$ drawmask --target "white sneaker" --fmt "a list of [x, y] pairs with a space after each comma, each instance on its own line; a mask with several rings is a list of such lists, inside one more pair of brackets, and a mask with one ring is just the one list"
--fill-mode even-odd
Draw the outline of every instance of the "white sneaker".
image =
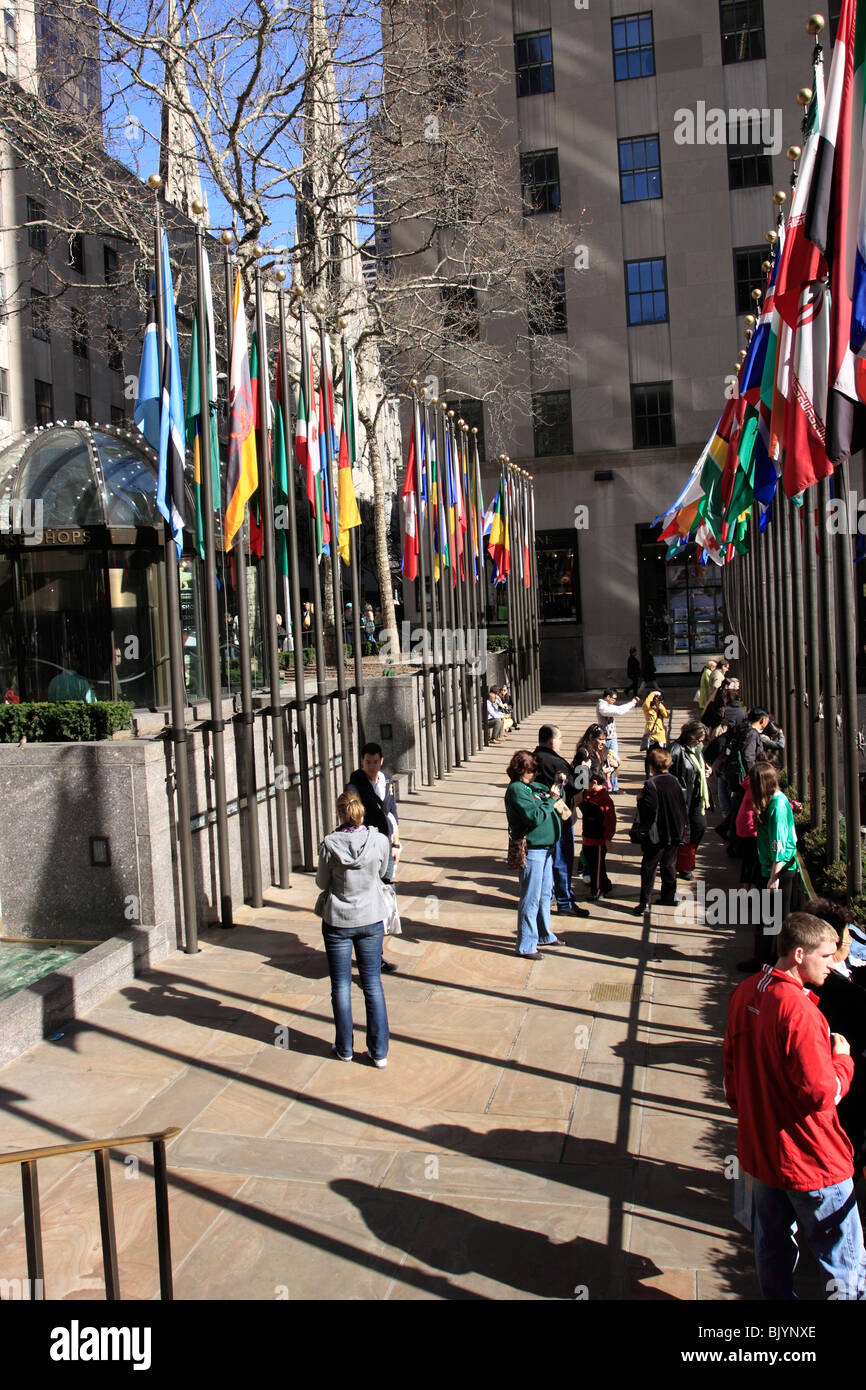
[[375, 1059], [369, 1053], [367, 1054], [374, 1067], [381, 1069], [387, 1067], [387, 1057], [379, 1059]]
[[345, 1062], [349, 1062], [353, 1061], [353, 1053], [345, 1055], [338, 1052], [336, 1045], [331, 1045], [331, 1053], [339, 1060]]

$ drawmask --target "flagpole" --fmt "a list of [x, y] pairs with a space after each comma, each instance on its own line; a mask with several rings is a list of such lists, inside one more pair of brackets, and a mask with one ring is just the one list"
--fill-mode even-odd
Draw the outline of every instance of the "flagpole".
[[445, 517], [450, 566], [447, 580], [444, 585], [445, 605], [445, 616], [448, 638], [450, 688], [449, 711], [449, 730], [452, 747], [454, 767], [460, 767], [462, 760], [462, 745], [460, 719], [460, 699], [459, 672], [454, 649], [456, 606], [454, 596], [456, 586], [453, 574], [454, 566], [457, 562], [455, 529], [453, 547], [450, 528], [451, 492], [451, 472], [449, 465], [448, 407], [446, 401], [440, 401], [443, 446], [442, 459], [443, 500], [446, 504]]
[[[332, 780], [333, 774], [331, 748], [330, 705], [326, 674], [323, 636], [321, 588], [315, 514], [311, 506], [309, 518], [311, 545], [311, 586], [313, 609], [313, 628], [316, 664], [317, 691], [315, 699], [317, 718], [317, 750], [320, 769], [320, 801], [322, 821], [322, 836], [327, 835], [334, 827], [334, 802]], [[317, 409], [310, 360], [309, 338], [303, 290], [298, 285], [292, 290], [297, 303], [302, 362], [301, 369], [301, 382], [308, 373], [310, 378], [303, 387], [308, 426], [312, 411]], [[309, 451], [310, 443], [308, 432], [306, 445]]]
[[837, 649], [834, 606], [834, 554], [828, 531], [830, 492], [829, 477], [818, 482], [818, 530], [820, 550], [819, 563], [819, 608], [822, 645], [824, 738], [825, 752], [826, 840], [826, 861], [828, 868], [840, 858], [839, 779], [838, 759], [839, 751], [837, 722], [838, 710], [837, 685]]
[[[353, 660], [355, 676], [355, 690], [359, 749], [366, 743], [363, 712], [364, 690], [359, 562], [356, 532], [360, 529], [354, 526], [349, 529], [350, 571], [353, 617], [352, 629], [353, 639]], [[347, 320], [340, 320], [343, 381], [343, 405], [344, 415], [349, 406], [348, 398], [349, 370], [349, 360], [345, 332]], [[351, 380], [352, 392], [355, 388], [353, 375]], [[349, 465], [351, 471], [353, 461], [350, 456]], [[347, 429], [346, 434], [348, 443], [349, 434]]]
[[[241, 769], [240, 795], [246, 800], [246, 841], [251, 906], [261, 907], [263, 902], [257, 783], [255, 757], [255, 718], [253, 713], [246, 548], [245, 534], [247, 509], [245, 505], [243, 519], [234, 547], [240, 677], [241, 723], [240, 727]], [[233, 260], [230, 249], [233, 234], [225, 230], [221, 235], [224, 248], [224, 271], [226, 306], [226, 326], [227, 394], [230, 400], [230, 373], [233, 343]]]
[[[169, 737], [173, 746], [174, 784], [176, 795], [176, 818], [184, 927], [184, 953], [198, 954], [197, 900], [191, 834], [191, 811], [186, 720], [186, 697], [180, 600], [179, 569], [176, 546], [167, 521], [164, 528], [166, 591], [170, 665], [171, 705], [171, 723]], [[162, 278], [162, 230], [158, 194], [163, 182], [160, 175], [152, 174], [147, 181], [155, 193], [154, 254], [155, 262], [156, 314], [159, 349], [159, 379], [161, 383], [165, 345], [164, 288]]]
[[260, 510], [262, 530], [262, 554], [259, 573], [264, 572], [264, 615], [269, 672], [271, 729], [274, 769], [279, 888], [291, 887], [291, 868], [287, 820], [287, 763], [284, 737], [278, 638], [276, 627], [277, 598], [276, 591], [276, 567], [273, 489], [268, 442], [268, 412], [266, 407], [268, 384], [268, 366], [266, 350], [266, 335], [261, 266], [257, 258], [255, 269], [255, 306], [259, 367], [259, 417], [258, 440]]
[[488, 744], [486, 710], [488, 694], [487, 667], [486, 590], [486, 569], [483, 531], [484, 511], [478, 445], [478, 427], [472, 427], [474, 475], [475, 479], [476, 507], [475, 545], [477, 553], [477, 572], [475, 590], [475, 611], [477, 654], [479, 665], [479, 698], [478, 709], [479, 727], [478, 731], [479, 749], [483, 749]]
[[[837, 535], [837, 562], [836, 567], [838, 612], [840, 620], [839, 645], [842, 706], [842, 746], [844, 771], [847, 877], [847, 893], [849, 901], [859, 896], [863, 887], [860, 802], [859, 753], [859, 719], [856, 662], [857, 656], [856, 607], [851, 540], [846, 531]], [[835, 466], [834, 478], [839, 496], [848, 498], [845, 461]]]
[[427, 465], [427, 493], [428, 525], [426, 535], [427, 553], [430, 581], [430, 601], [433, 689], [436, 711], [436, 776], [442, 778], [445, 772], [443, 688], [442, 658], [441, 647], [437, 650], [436, 636], [441, 633], [438, 614], [439, 610], [435, 574], [436, 543], [434, 534], [438, 523], [438, 508], [440, 504], [439, 482], [437, 474], [437, 497], [435, 514], [432, 491], [433, 479], [429, 465], [432, 440], [434, 457], [438, 460], [435, 439], [435, 401], [433, 419], [433, 435], [431, 435], [430, 416], [425, 392], [423, 399], [425, 446], [425, 461]]
[[825, 822], [821, 795], [822, 777], [821, 755], [822, 745], [820, 722], [818, 716], [820, 697], [820, 653], [818, 575], [818, 559], [816, 551], [815, 510], [813, 505], [807, 503], [808, 509], [804, 515], [805, 575], [805, 598], [807, 645], [806, 657], [807, 677], [807, 701], [810, 784], [803, 791], [808, 794], [811, 814], [811, 829], [821, 828]]
[[315, 306], [319, 327], [320, 357], [320, 387], [322, 394], [328, 488], [331, 495], [331, 530], [330, 545], [331, 579], [333, 593], [335, 662], [340, 728], [340, 742], [344, 786], [349, 781], [353, 767], [353, 757], [344, 666], [345, 657], [343, 627], [343, 612], [338, 544], [338, 505], [333, 453], [333, 423], [331, 403], [332, 382], [327, 367], [328, 355], [326, 351], [325, 305], [320, 303]]
[[798, 744], [796, 703], [794, 686], [796, 657], [793, 623], [792, 583], [793, 575], [790, 528], [790, 504], [783, 491], [780, 508], [781, 592], [782, 597], [784, 696], [784, 727], [786, 731], [786, 761], [790, 780], [799, 788], [799, 748]]
[[793, 631], [795, 647], [793, 682], [794, 686], [795, 734], [797, 748], [798, 772], [796, 783], [801, 801], [808, 799], [809, 772], [809, 757], [807, 679], [805, 647], [805, 604], [803, 562], [803, 547], [801, 526], [803, 507], [792, 510], [789, 514], [792, 567]]
[[278, 295], [280, 357], [280, 400], [278, 408], [282, 411], [283, 437], [285, 442], [287, 479], [286, 498], [288, 514], [287, 541], [290, 575], [289, 579], [297, 730], [304, 870], [311, 872], [314, 867], [314, 845], [312, 811], [312, 789], [310, 775], [310, 747], [304, 659], [302, 613], [297, 537], [297, 508], [295, 482], [294, 447], [290, 402], [284, 281], [286, 272], [278, 270], [275, 275], [279, 286]]
[[475, 490], [474, 454], [470, 446], [471, 439], [469, 425], [464, 421], [462, 427], [465, 465], [464, 474], [467, 484], [467, 536], [470, 540], [466, 570], [467, 584], [468, 625], [471, 636], [471, 663], [469, 667], [469, 678], [472, 692], [471, 709], [472, 753], [478, 752], [483, 745], [480, 722], [480, 656], [478, 640], [477, 579], [477, 531], [473, 517], [478, 508], [473, 505]]
[[779, 490], [777, 489], [773, 516], [767, 532], [772, 562], [771, 580], [772, 608], [771, 646], [773, 662], [772, 669], [772, 691], [773, 719], [783, 722], [784, 718], [783, 677], [784, 648], [782, 624], [780, 588], [780, 526], [779, 513], [781, 504]]
[[465, 589], [466, 568], [464, 539], [461, 533], [460, 513], [465, 513], [461, 472], [461, 456], [457, 442], [457, 428], [454, 409], [449, 409], [447, 426], [451, 442], [452, 475], [455, 488], [455, 513], [456, 585], [454, 589], [456, 623], [457, 653], [461, 708], [461, 719], [460, 723], [463, 761], [468, 760], [472, 753], [469, 702], [470, 697], [467, 679], [466, 658]]
[[[425, 740], [427, 767], [427, 785], [434, 785], [436, 778], [436, 765], [434, 756], [432, 692], [431, 687], [431, 659], [427, 587], [427, 562], [425, 554], [421, 480], [426, 451], [426, 431], [424, 435], [424, 448], [421, 443], [422, 433], [417, 392], [418, 381], [413, 377], [410, 383], [412, 391], [413, 425], [415, 445], [415, 473], [414, 484], [416, 515], [415, 520], [418, 550], [421, 622], [424, 633], [422, 660], [423, 699], [425, 722]], [[429, 530], [429, 508], [428, 504], [427, 530]]]
[[525, 659], [526, 701], [527, 707], [532, 713], [535, 709], [534, 665], [530, 634], [529, 589], [528, 559], [529, 553], [528, 518], [526, 487], [526, 472], [522, 469], [518, 469], [518, 479], [520, 522], [520, 561], [521, 581], [520, 604]]

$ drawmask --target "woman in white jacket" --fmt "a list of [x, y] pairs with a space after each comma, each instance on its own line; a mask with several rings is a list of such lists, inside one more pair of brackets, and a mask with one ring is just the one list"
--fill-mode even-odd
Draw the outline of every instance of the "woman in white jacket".
[[[622, 704], [616, 703], [617, 691], [613, 689], [605, 689], [597, 704], [597, 720], [605, 728], [606, 747], [618, 758], [618, 737], [615, 719], [617, 715], [626, 713], [632, 710], [638, 703], [636, 698]], [[610, 790], [614, 793], [620, 792], [615, 769], [612, 774]]]

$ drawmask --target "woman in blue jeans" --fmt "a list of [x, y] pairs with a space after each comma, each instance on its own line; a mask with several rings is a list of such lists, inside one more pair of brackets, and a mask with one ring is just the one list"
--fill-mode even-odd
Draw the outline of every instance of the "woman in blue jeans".
[[366, 1005], [367, 1049], [371, 1062], [380, 1069], [387, 1065], [389, 1031], [381, 974], [385, 906], [383, 882], [387, 875], [390, 856], [389, 840], [376, 829], [364, 825], [364, 808], [355, 791], [345, 791], [338, 800], [339, 829], [327, 836], [320, 847], [316, 883], [322, 891], [317, 908], [323, 920], [323, 936], [328, 961], [336, 1036], [332, 1051], [340, 1061], [353, 1061], [353, 1025], [351, 1007], [351, 974], [353, 946]]
[[547, 786], [534, 780], [538, 769], [537, 759], [525, 749], [514, 755], [507, 770], [510, 784], [504, 796], [509, 832], [512, 839], [526, 839], [526, 864], [521, 872], [517, 932], [517, 954], [533, 960], [539, 958], [537, 947], [557, 945], [559, 940], [550, 930], [550, 910], [553, 880], [553, 852], [561, 834], [563, 817], [571, 818], [571, 813], [562, 799], [554, 797]]

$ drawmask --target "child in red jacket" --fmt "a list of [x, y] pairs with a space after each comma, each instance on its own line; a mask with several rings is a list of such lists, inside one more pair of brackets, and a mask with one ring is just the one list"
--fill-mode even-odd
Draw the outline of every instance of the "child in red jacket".
[[613, 890], [613, 885], [606, 873], [606, 851], [616, 831], [616, 812], [603, 775], [592, 773], [589, 778], [589, 788], [580, 801], [579, 807], [583, 820], [583, 830], [582, 839], [584, 855], [590, 875], [590, 899], [596, 901]]

